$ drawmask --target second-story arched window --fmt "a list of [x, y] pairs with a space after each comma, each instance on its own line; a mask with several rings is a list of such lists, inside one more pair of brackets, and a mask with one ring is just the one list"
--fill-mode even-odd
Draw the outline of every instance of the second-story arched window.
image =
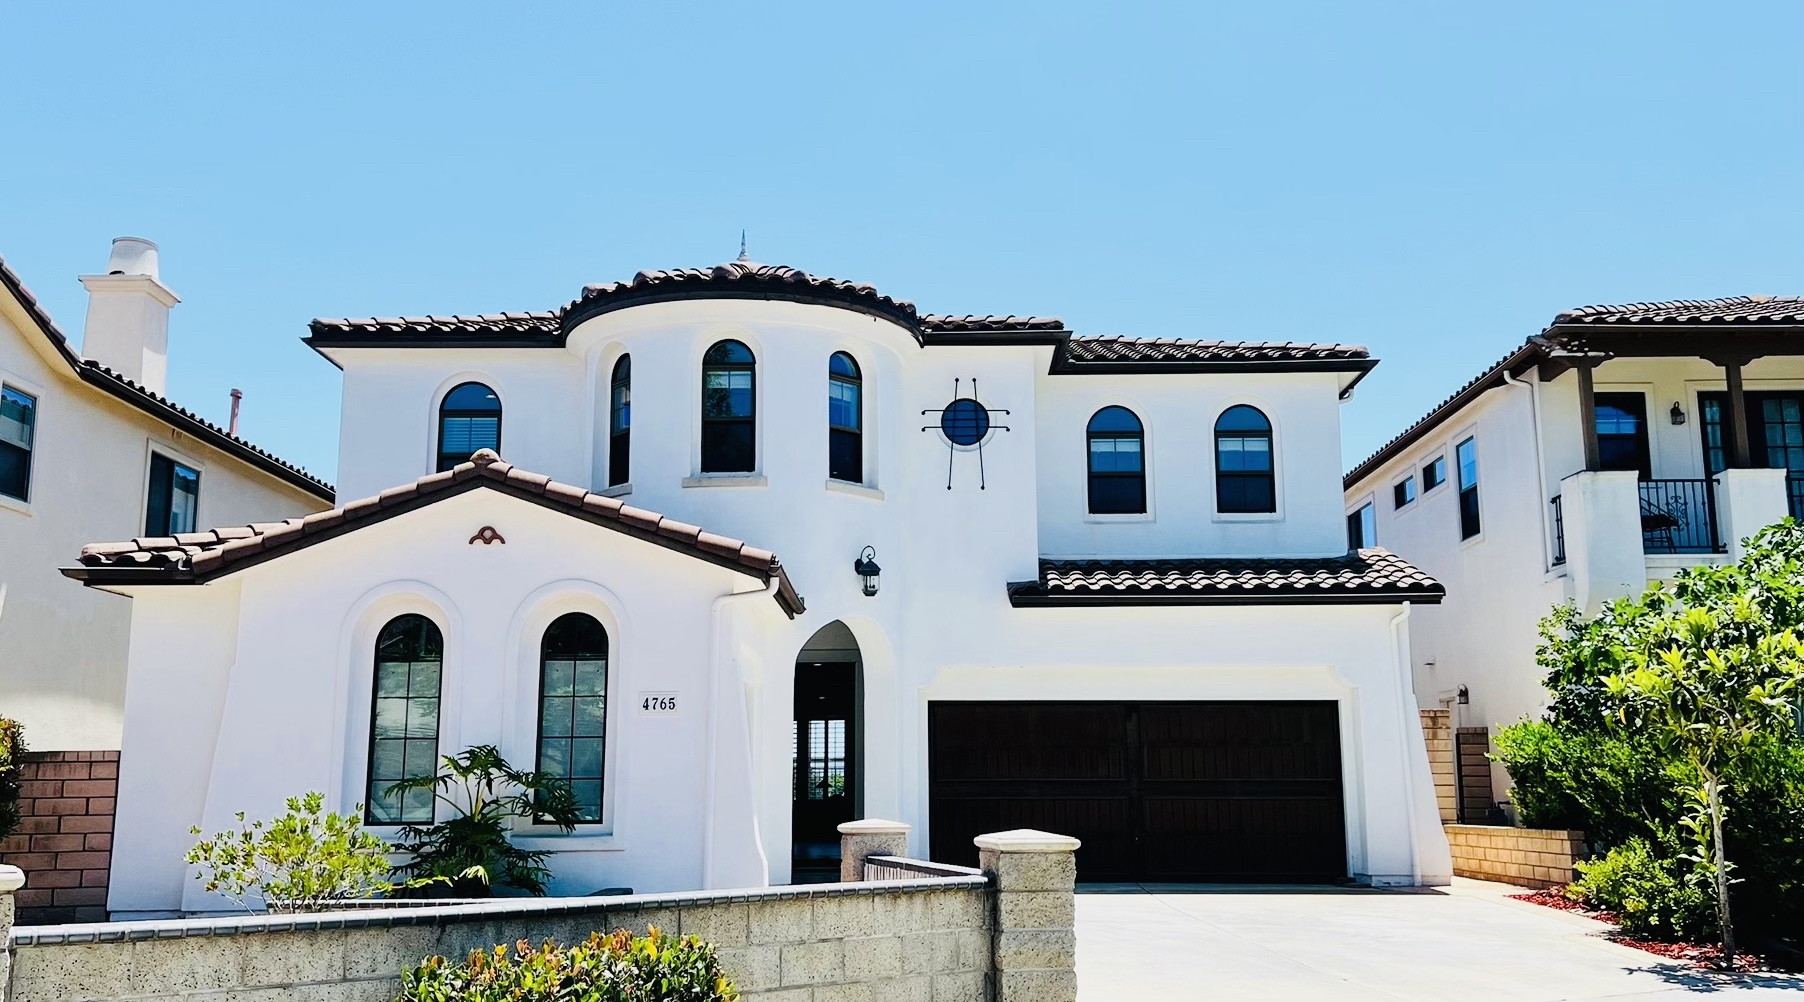
[[475, 381], [458, 385], [446, 394], [441, 404], [438, 429], [437, 470], [444, 471], [470, 459], [472, 454], [481, 449], [499, 450], [502, 409], [498, 397], [490, 387]]
[[756, 470], [755, 391], [755, 358], [749, 348], [736, 340], [723, 340], [710, 347], [703, 357], [701, 472], [706, 473], [744, 473]]
[[1276, 502], [1271, 423], [1261, 411], [1249, 405], [1236, 405], [1225, 410], [1215, 424], [1217, 510], [1224, 513], [1268, 513], [1276, 511]]
[[1121, 406], [1109, 406], [1098, 411], [1091, 419], [1087, 427], [1089, 511], [1094, 514], [1121, 514], [1144, 513], [1146, 508], [1143, 425], [1132, 412]]
[[627, 483], [630, 477], [631, 373], [630, 355], [622, 355], [613, 368], [609, 401], [610, 423], [608, 483], [610, 487]]
[[862, 387], [860, 370], [855, 360], [846, 352], [836, 352], [831, 356], [829, 366], [829, 476], [833, 479], [861, 484], [864, 479], [862, 444]]

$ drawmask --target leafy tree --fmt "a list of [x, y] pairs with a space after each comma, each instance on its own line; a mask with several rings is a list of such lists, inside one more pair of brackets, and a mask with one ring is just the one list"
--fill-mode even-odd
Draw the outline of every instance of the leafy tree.
[[[186, 854], [186, 862], [202, 867], [196, 878], [204, 881], [208, 893], [220, 893], [251, 911], [253, 900], [275, 914], [327, 910], [338, 902], [390, 893], [400, 888], [424, 886], [428, 881], [418, 880], [397, 883], [390, 881], [389, 844], [361, 827], [362, 804], [349, 816], [323, 811], [323, 794], [310, 792], [299, 798], [287, 798], [287, 813], [271, 822], [257, 821], [243, 827], [202, 839]], [[242, 826], [246, 815], [240, 811], [235, 817]]]
[[466, 896], [485, 896], [497, 882], [543, 896], [551, 872], [543, 865], [550, 852], [519, 849], [507, 837], [512, 819], [525, 819], [553, 825], [568, 833], [580, 818], [580, 807], [566, 782], [547, 773], [516, 770], [493, 745], [478, 745], [442, 760], [440, 774], [396, 782], [386, 792], [391, 796], [407, 790], [430, 790], [455, 816], [429, 826], [409, 825], [399, 829], [396, 849], [413, 857], [400, 869], [413, 878], [441, 878], [435, 892]]

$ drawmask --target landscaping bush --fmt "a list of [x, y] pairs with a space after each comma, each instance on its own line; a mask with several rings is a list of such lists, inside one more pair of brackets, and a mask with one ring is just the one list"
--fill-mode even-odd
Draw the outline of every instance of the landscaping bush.
[[17, 830], [21, 819], [21, 810], [19, 802], [20, 784], [20, 769], [26, 749], [22, 725], [10, 719], [0, 717], [0, 839], [10, 836]]
[[564, 948], [549, 940], [536, 949], [523, 939], [512, 949], [497, 945], [492, 952], [473, 951], [463, 963], [453, 964], [438, 956], [404, 972], [402, 989], [395, 1002], [737, 1002], [740, 994], [724, 973], [712, 946], [694, 937], [668, 937], [654, 926], [645, 937], [636, 937], [622, 929], [606, 937], [594, 932], [585, 943]]
[[1576, 864], [1581, 877], [1569, 887], [1567, 893], [1585, 904], [1614, 914], [1623, 930], [1652, 939], [1700, 939], [1716, 935], [1712, 900], [1704, 889], [1709, 883], [1708, 873], [1687, 872], [1678, 852], [1669, 847], [1657, 853], [1647, 840], [1637, 837], [1609, 850], [1602, 858]]
[[510, 765], [494, 745], [478, 745], [454, 756], [443, 756], [438, 774], [397, 782], [384, 792], [431, 791], [436, 804], [442, 804], [452, 816], [431, 825], [407, 825], [399, 829], [395, 849], [412, 857], [400, 870], [425, 886], [420, 896], [480, 897], [489, 895], [497, 883], [537, 895], [546, 894], [550, 872], [544, 864], [550, 852], [521, 849], [508, 838], [515, 819], [552, 825], [567, 833], [572, 831], [581, 814], [567, 782], [545, 773], [520, 770]]

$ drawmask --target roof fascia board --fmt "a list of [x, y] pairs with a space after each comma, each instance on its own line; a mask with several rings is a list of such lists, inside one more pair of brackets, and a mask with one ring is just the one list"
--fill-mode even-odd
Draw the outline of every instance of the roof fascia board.
[[[68, 344], [67, 339], [50, 319], [15, 281], [15, 277], [0, 261], [0, 286], [6, 289], [7, 295], [0, 299], [0, 314], [4, 314], [9, 323], [20, 330], [33, 349], [50, 366], [63, 368], [66, 375], [77, 376], [81, 368], [81, 359]], [[34, 337], [31, 333], [34, 329], [39, 336]]]

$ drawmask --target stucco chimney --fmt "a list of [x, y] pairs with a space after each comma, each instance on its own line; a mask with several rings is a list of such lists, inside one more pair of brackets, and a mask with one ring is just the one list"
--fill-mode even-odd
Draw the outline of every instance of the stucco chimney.
[[158, 246], [147, 239], [120, 236], [113, 241], [106, 274], [79, 277], [90, 296], [83, 343], [83, 354], [159, 395], [166, 393], [168, 314], [180, 298], [158, 280]]

